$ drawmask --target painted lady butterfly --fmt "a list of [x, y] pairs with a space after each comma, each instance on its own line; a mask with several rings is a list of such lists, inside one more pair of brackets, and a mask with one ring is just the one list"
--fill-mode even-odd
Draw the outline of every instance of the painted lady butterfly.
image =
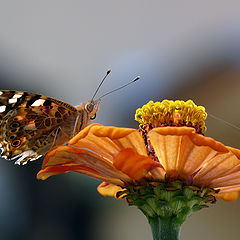
[[55, 145], [63, 144], [66, 142], [89, 124], [90, 120], [95, 118], [97, 112], [100, 104], [100, 100], [83, 103], [79, 107], [74, 107], [64, 102], [51, 98], [32, 93], [16, 91], [4, 91], [0, 91], [0, 142], [2, 151], [1, 156], [8, 160], [12, 160], [16, 159], [16, 164], [25, 164], [30, 160], [34, 160], [45, 154], [48, 151]]
[[1, 157], [2, 157], [8, 160], [16, 160], [14, 164], [25, 164], [30, 160], [35, 160], [48, 152], [53, 146], [64, 144], [90, 123], [96, 116], [100, 103], [100, 98], [101, 98], [126, 86], [138, 80], [141, 77], [138, 77], [132, 81], [122, 86], [103, 95], [97, 100], [93, 100], [102, 84], [111, 70], [109, 69], [99, 85], [90, 102], [82, 103], [80, 106], [74, 107], [62, 101], [36, 94], [25, 92], [4, 90], [0, 91], [0, 141]]

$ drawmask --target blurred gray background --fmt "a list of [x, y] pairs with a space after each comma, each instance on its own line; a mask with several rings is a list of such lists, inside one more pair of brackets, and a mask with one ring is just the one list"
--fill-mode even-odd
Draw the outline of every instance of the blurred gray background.
[[[44, 0], [39, 1], [25, 0], [8, 0], [0, 2], [0, 88], [35, 92], [65, 101], [73, 105], [89, 100], [107, 69], [111, 68], [112, 72], [101, 89], [99, 94], [105, 93], [141, 75], [141, 80], [130, 86], [103, 99], [96, 122], [106, 125], [137, 127], [134, 118], [135, 110], [150, 100], [177, 99], [193, 99], [196, 104], [205, 106], [208, 112], [235, 125], [240, 127], [240, 15], [240, 1], [159, 1], [124, 0], [120, 1]], [[72, 173], [53, 177], [45, 181], [36, 181], [36, 173], [41, 169], [41, 159], [26, 166], [16, 166], [11, 162], [0, 160], [0, 239], [13, 240], [29, 240], [52, 239], [61, 240], [136, 239], [140, 240], [151, 239], [151, 233], [146, 219], [136, 208], [127, 206], [126, 202], [100, 196], [96, 190], [99, 181]], [[214, 239], [223, 240], [228, 239], [239, 240], [240, 200], [230, 203], [218, 201], [217, 204], [192, 215], [183, 226], [181, 239], [188, 240]], [[221, 121], [209, 117], [207, 122], [208, 130], [207, 134], [228, 145], [240, 148], [240, 131], [228, 126]]]

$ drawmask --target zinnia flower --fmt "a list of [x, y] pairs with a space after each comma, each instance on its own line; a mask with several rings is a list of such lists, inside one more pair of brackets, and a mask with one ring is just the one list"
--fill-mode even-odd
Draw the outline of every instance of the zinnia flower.
[[180, 227], [190, 213], [205, 207], [207, 203], [215, 203], [215, 197], [230, 201], [236, 199], [240, 190], [240, 150], [225, 146], [221, 143], [203, 135], [206, 130], [205, 121], [207, 116], [204, 107], [195, 105], [192, 101], [165, 101], [155, 103], [151, 101], [136, 111], [135, 119], [140, 122], [139, 130], [129, 128], [107, 127], [97, 124], [93, 124], [85, 128], [65, 145], [57, 146], [48, 153], [43, 162], [42, 169], [36, 177], [43, 180], [53, 175], [73, 171], [87, 175], [103, 181], [98, 188], [99, 193], [105, 196], [112, 196], [116, 198], [126, 198], [130, 205], [136, 205], [147, 217], [152, 228], [154, 239], [178, 239]]

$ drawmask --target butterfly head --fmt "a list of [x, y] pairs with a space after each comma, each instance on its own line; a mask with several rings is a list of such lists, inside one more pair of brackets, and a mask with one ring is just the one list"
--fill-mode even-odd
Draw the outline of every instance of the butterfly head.
[[86, 103], [84, 103], [84, 106], [85, 110], [88, 114], [90, 119], [92, 120], [96, 118], [96, 115], [98, 111], [100, 104], [101, 100], [100, 99], [95, 101], [90, 101]]

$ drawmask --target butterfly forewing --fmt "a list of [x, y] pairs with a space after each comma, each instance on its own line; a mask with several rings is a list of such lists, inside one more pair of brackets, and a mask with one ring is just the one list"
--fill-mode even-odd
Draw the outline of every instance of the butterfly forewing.
[[32, 93], [16, 91], [0, 91], [0, 140], [2, 152], [1, 155], [8, 160], [17, 159], [17, 163], [25, 163], [29, 160], [35, 159], [44, 154], [48, 151], [55, 145], [63, 144], [67, 141], [83, 128], [84, 109], [80, 111], [68, 104], [58, 100]]

